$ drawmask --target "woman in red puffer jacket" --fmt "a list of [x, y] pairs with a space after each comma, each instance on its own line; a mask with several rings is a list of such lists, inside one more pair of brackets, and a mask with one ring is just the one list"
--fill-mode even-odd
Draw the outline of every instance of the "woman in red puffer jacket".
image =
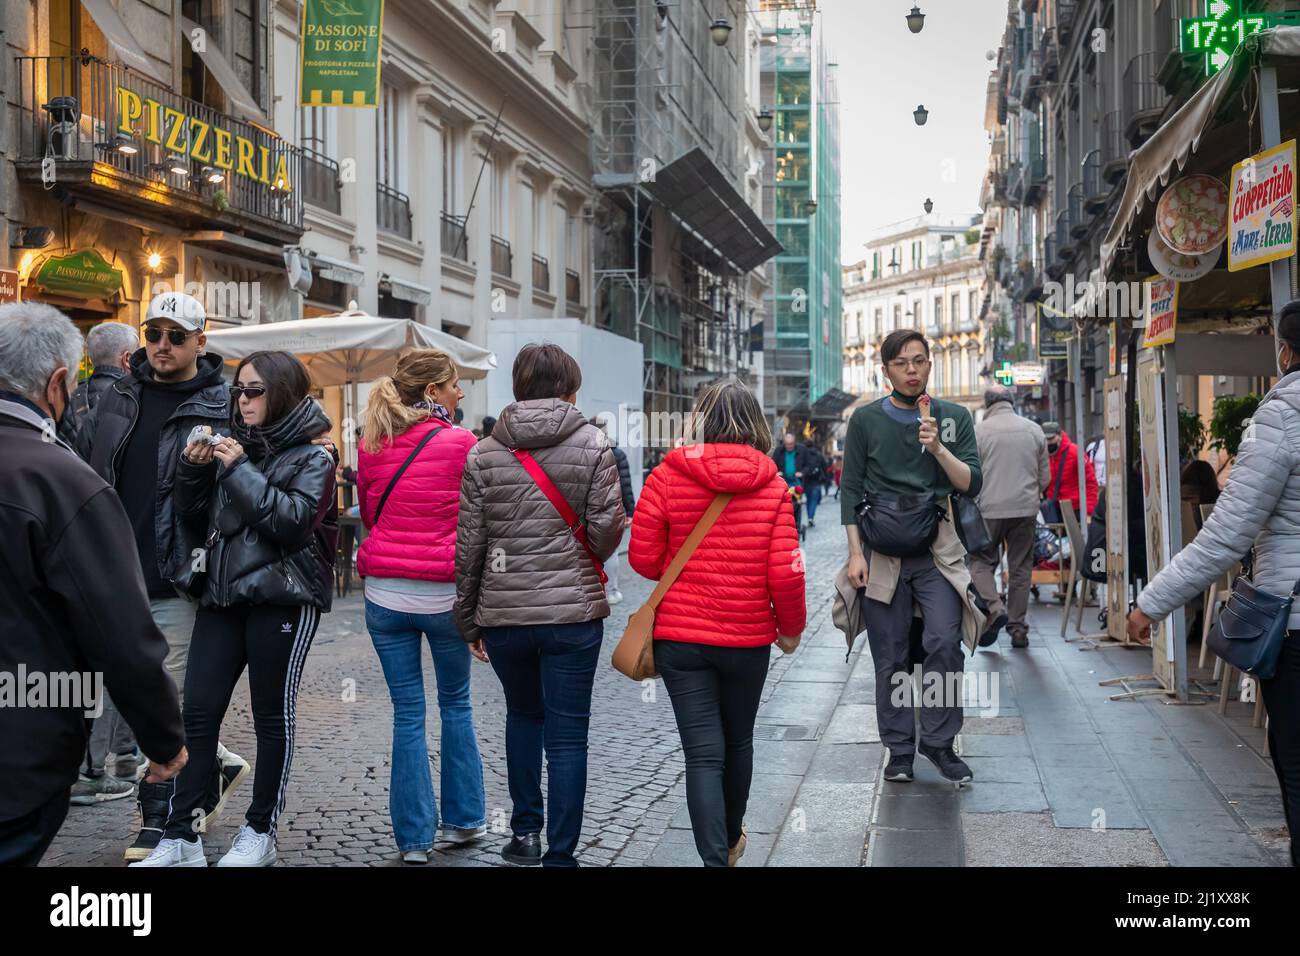
[[[455, 586], [454, 559], [462, 473], [476, 439], [472, 433], [451, 423], [462, 394], [455, 366], [445, 352], [416, 348], [401, 355], [393, 374], [374, 383], [367, 406], [358, 469], [359, 510], [369, 533], [359, 552], [358, 568], [365, 581], [366, 625], [381, 661], [394, 709], [390, 807], [396, 842], [405, 862], [425, 864], [435, 839], [455, 843], [469, 843], [486, 834], [484, 782], [470, 702], [471, 651], [462, 638], [454, 619]], [[443, 824], [440, 834], [425, 736], [425, 698], [421, 660], [423, 640], [429, 643], [433, 658], [441, 720], [440, 768]], [[411, 464], [397, 477], [408, 457]]]
[[803, 566], [788, 487], [768, 453], [773, 438], [757, 401], [741, 383], [731, 379], [709, 386], [699, 397], [689, 423], [689, 434], [701, 443], [673, 450], [647, 478], [632, 524], [628, 562], [646, 578], [659, 579], [714, 497], [721, 492], [734, 495], [657, 608], [654, 629], [656, 666], [670, 695], [685, 753], [688, 808], [698, 852], [706, 866], [735, 866], [746, 846], [743, 822], [753, 770], [753, 728], [774, 642], [792, 654], [806, 622]]

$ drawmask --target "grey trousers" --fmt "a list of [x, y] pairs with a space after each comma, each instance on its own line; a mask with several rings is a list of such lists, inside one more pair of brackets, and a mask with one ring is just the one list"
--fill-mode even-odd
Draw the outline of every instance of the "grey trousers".
[[104, 690], [103, 695], [103, 708], [101, 714], [94, 719], [90, 736], [88, 740], [86, 768], [92, 774], [97, 775], [105, 769], [106, 756], [110, 753], [121, 755], [133, 752], [136, 748], [136, 742], [132, 731], [114, 705], [110, 695]]
[[[1005, 611], [1008, 616], [1007, 631], [1011, 634], [1027, 635], [1028, 627], [1026, 621], [1033, 563], [1033, 551], [1035, 539], [1036, 516], [1016, 518], [985, 519], [995, 546], [984, 552], [971, 555], [970, 570], [973, 583], [981, 596], [989, 605], [991, 618]], [[1006, 548], [1008, 565], [1008, 597], [1004, 606], [995, 578], [996, 570], [1000, 562], [1002, 548]]]
[[864, 618], [876, 676], [875, 690], [877, 721], [882, 743], [890, 749], [891, 757], [915, 753], [915, 704], [920, 703], [920, 742], [928, 746], [949, 747], [961, 728], [963, 719], [962, 698], [943, 693], [936, 703], [911, 688], [910, 636], [915, 606], [920, 608], [923, 625], [922, 681], [938, 681], [941, 688], [960, 687], [965, 658], [962, 651], [962, 600], [928, 555], [901, 559], [899, 579], [892, 602], [888, 604], [868, 598], [863, 599]]

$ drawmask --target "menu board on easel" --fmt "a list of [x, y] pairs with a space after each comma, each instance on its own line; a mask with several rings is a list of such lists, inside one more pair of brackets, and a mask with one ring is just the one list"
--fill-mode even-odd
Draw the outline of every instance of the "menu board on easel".
[[1127, 513], [1127, 470], [1125, 466], [1126, 430], [1125, 377], [1117, 375], [1106, 379], [1104, 389], [1105, 408], [1104, 429], [1106, 461], [1106, 554], [1107, 634], [1113, 641], [1128, 642], [1126, 623], [1128, 610]]
[[[1137, 377], [1138, 422], [1141, 451], [1141, 474], [1144, 501], [1148, 581], [1152, 580], [1171, 560], [1169, 501], [1167, 490], [1167, 477], [1163, 376], [1161, 349], [1141, 349], [1138, 356]], [[1167, 619], [1153, 626], [1151, 638], [1153, 675], [1166, 691], [1175, 691], [1174, 669], [1173, 630]]]

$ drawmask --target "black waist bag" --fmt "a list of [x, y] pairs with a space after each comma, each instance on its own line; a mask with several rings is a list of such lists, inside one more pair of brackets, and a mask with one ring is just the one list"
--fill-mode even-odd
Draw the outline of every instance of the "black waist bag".
[[933, 493], [921, 495], [867, 495], [855, 510], [858, 526], [865, 543], [870, 550], [894, 557], [911, 557], [926, 554], [937, 536], [944, 510]]

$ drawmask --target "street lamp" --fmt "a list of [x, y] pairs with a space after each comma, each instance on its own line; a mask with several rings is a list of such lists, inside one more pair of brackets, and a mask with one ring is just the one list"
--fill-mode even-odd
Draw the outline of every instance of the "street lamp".
[[757, 115], [757, 124], [760, 130], [765, 133], [769, 131], [773, 124], [774, 115], [770, 107], [765, 106]]
[[926, 213], [928, 214], [932, 212], [934, 204], [930, 198], [927, 198], [924, 202], [923, 207]]
[[913, 114], [916, 125], [921, 126], [926, 125], [929, 114], [923, 104], [917, 107]]
[[913, 5], [911, 12], [905, 17], [909, 30], [914, 34], [919, 34], [924, 26], [925, 15], [920, 11], [919, 6]]
[[713, 41], [719, 47], [726, 45], [733, 27], [726, 18], [718, 18], [713, 21], [710, 28], [710, 34]]

